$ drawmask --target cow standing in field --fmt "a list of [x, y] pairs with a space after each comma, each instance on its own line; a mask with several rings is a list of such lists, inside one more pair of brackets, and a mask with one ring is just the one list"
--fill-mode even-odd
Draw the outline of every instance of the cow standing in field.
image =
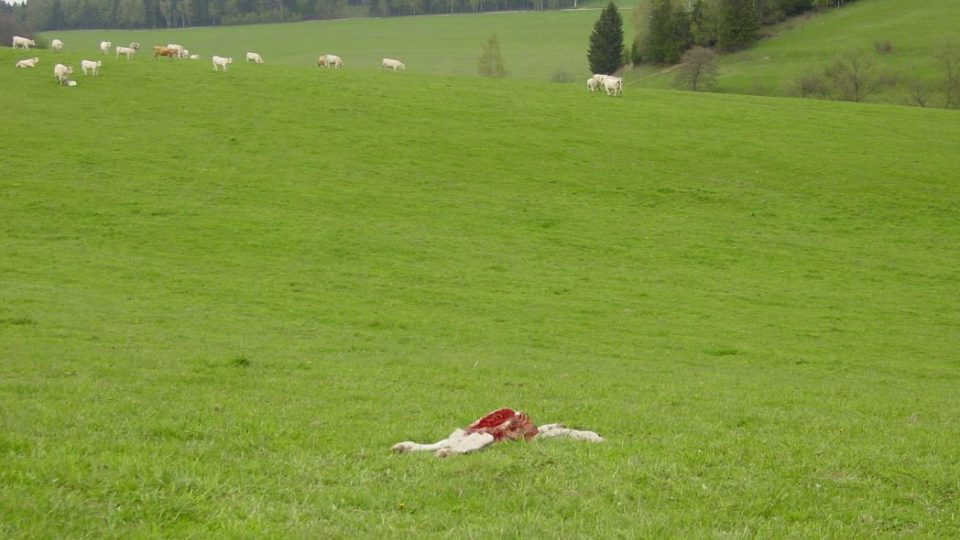
[[16, 68], [22, 69], [27, 68], [34, 68], [40, 61], [39, 57], [30, 58], [21, 60], [16, 63]]
[[61, 40], [57, 39], [53, 39], [51, 42], [51, 48], [54, 52], [58, 53], [62, 52], [64, 44]]
[[318, 57], [317, 64], [320, 67], [332, 67], [338, 69], [343, 67], [343, 63], [342, 58], [336, 55], [326, 54]]
[[589, 92], [595, 92], [599, 89], [600, 81], [594, 77], [590, 77], [592, 78], [587, 79], [587, 87]]
[[115, 56], [118, 57], [121, 55], [125, 55], [128, 62], [130, 59], [131, 55], [135, 55], [137, 51], [134, 48], [130, 47], [117, 46], [115, 49]]
[[101, 41], [99, 46], [100, 50], [103, 54], [109, 54], [109, 52], [112, 46], [112, 42], [108, 41]]
[[264, 62], [260, 54], [253, 52], [246, 52], [246, 62], [252, 62], [258, 64], [262, 64]]
[[218, 71], [218, 67], [222, 67], [223, 71], [227, 71], [227, 66], [233, 62], [232, 57], [225, 57], [213, 56], [212, 59], [213, 71]]
[[68, 76], [73, 73], [72, 67], [57, 63], [54, 68], [54, 74], [58, 84], [62, 85], [66, 85], [68, 80]]
[[29, 49], [32, 45], [32, 47], [36, 47], [35, 40], [19, 36], [12, 36], [12, 48], [16, 49], [18, 48]]
[[533, 424], [526, 413], [506, 408], [494, 411], [477, 420], [465, 429], [457, 429], [447, 438], [432, 444], [424, 444], [406, 441], [395, 444], [392, 449], [395, 453], [432, 451], [438, 457], [445, 457], [477, 451], [495, 442], [513, 440], [526, 441], [541, 438], [564, 437], [593, 442], [604, 442], [603, 438], [595, 432], [570, 429], [560, 424], [548, 424], [538, 427]]
[[81, 66], [82, 72], [85, 77], [88, 73], [88, 69], [93, 76], [99, 75], [99, 70], [103, 62], [98, 60], [99, 61], [81, 60]]
[[401, 70], [405, 70], [405, 64], [404, 64], [398, 60], [389, 58], [383, 58], [382, 60], [381, 69], [393, 69], [393, 71]]
[[160, 56], [166, 56], [172, 60], [179, 52], [175, 49], [171, 49], [167, 47], [159, 46], [154, 46], [154, 61]]

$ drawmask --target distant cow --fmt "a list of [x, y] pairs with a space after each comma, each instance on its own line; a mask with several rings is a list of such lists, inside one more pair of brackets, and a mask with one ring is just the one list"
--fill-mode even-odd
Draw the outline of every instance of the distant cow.
[[601, 84], [599, 80], [593, 77], [587, 79], [587, 87], [589, 92], [596, 92], [599, 88], [600, 84]]
[[84, 75], [88, 75], [88, 69], [94, 77], [99, 74], [99, 70], [103, 62], [98, 60], [99, 61], [82, 60], [81, 65], [82, 71]]
[[61, 40], [57, 39], [53, 39], [51, 42], [51, 47], [54, 52], [62, 52], [64, 44]]
[[141, 45], [137, 42], [131, 42], [128, 47], [136, 51], [139, 51], [141, 47]]
[[395, 71], [400, 70], [405, 70], [405, 65], [398, 60], [387, 58], [383, 58], [382, 61], [381, 69], [391, 68]]
[[326, 54], [320, 56], [317, 61], [317, 65], [321, 67], [331, 67], [339, 69], [339, 68], [343, 67], [343, 61], [339, 56], [335, 55]]
[[218, 71], [218, 68], [222, 67], [223, 71], [227, 71], [227, 66], [233, 62], [232, 57], [225, 57], [213, 56], [212, 59], [213, 71]]
[[136, 54], [137, 50], [133, 48], [129, 47], [117, 46], [115, 49], [115, 56], [118, 57], [121, 55], [125, 55], [127, 60], [129, 61], [131, 56]]
[[16, 67], [21, 69], [26, 68], [34, 68], [40, 61], [39, 57], [30, 58], [21, 60], [16, 63]]
[[67, 66], [63, 64], [55, 64], [54, 71], [55, 77], [59, 85], [66, 85], [68, 80], [68, 76], [73, 73], [72, 67]]
[[20, 48], [29, 49], [32, 45], [32, 47], [36, 47], [35, 40], [19, 36], [12, 36], [12, 47], [15, 49]]
[[108, 41], [101, 41], [99, 47], [100, 47], [100, 51], [104, 54], [109, 54], [109, 50], [110, 50], [112, 46], [112, 42]]
[[162, 46], [154, 46], [154, 60], [161, 56], [166, 56], [172, 60], [178, 54], [178, 50]]
[[248, 63], [251, 62], [259, 64], [263, 64], [263, 60], [260, 54], [253, 52], [246, 52], [246, 60]]
[[622, 78], [614, 77], [607, 77], [603, 82], [606, 92], [608, 96], [622, 96], [622, 92], [623, 82]]

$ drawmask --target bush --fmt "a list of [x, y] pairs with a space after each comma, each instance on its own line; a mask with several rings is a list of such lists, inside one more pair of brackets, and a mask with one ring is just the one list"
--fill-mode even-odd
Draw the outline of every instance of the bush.
[[894, 52], [894, 48], [892, 44], [888, 39], [883, 41], [878, 41], [874, 42], [874, 49], [877, 53], [884, 54], [888, 54]]
[[875, 66], [872, 58], [860, 51], [849, 51], [841, 55], [830, 65], [826, 69], [824, 74], [839, 100], [860, 102], [877, 88], [879, 81], [875, 73]]
[[683, 54], [675, 83], [679, 87], [695, 91], [707, 88], [713, 88], [716, 84], [717, 69], [716, 62], [716, 54], [710, 49], [702, 47], [693, 47]]
[[812, 97], [825, 98], [829, 93], [829, 88], [826, 79], [822, 73], [818, 72], [812, 72], [798, 76], [794, 83], [793, 93], [803, 98]]

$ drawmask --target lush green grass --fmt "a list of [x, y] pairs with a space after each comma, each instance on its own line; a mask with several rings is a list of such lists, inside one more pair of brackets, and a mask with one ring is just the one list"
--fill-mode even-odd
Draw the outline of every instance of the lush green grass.
[[[748, 50], [721, 57], [717, 91], [763, 95], [792, 95], [799, 75], [821, 71], [840, 55], [856, 51], [866, 52], [876, 64], [876, 74], [888, 81], [905, 80], [916, 75], [932, 84], [944, 76], [934, 55], [944, 37], [960, 38], [957, 22], [960, 18], [960, 3], [952, 0], [934, 0], [919, 2], [912, 0], [858, 0], [838, 10], [830, 10], [814, 16], [796, 18], [765, 30], [772, 35]], [[635, 73], [631, 84], [649, 87], [671, 87], [675, 77], [673, 73], [664, 73], [662, 68], [646, 68]], [[908, 100], [906, 84], [898, 87], [881, 87], [867, 100], [883, 102], [904, 103]], [[894, 52], [882, 54], [876, 52], [873, 45], [878, 42], [890, 42]], [[939, 91], [932, 90], [934, 105], [941, 106]]]
[[[585, 80], [589, 75], [586, 53], [590, 33], [599, 12], [592, 9], [571, 11], [489, 13], [481, 15], [430, 16], [387, 18], [368, 18], [252, 26], [139, 31], [98, 30], [48, 33], [47, 38], [58, 37], [64, 41], [68, 53], [87, 57], [98, 54], [98, 45], [103, 39], [122, 44], [138, 40], [147, 50], [156, 44], [178, 43], [201, 55], [207, 65], [211, 55], [231, 56], [242, 62], [246, 51], [258, 51], [269, 65], [313, 66], [318, 55], [328, 53], [340, 55], [350, 70], [377, 70], [383, 57], [398, 58], [405, 62], [409, 71], [428, 74], [477, 75], [477, 61], [489, 36], [497, 33], [506, 66], [513, 78], [550, 81], [557, 72], [567, 73], [579, 80]], [[150, 61], [152, 53], [146, 52], [138, 61]]]
[[[187, 536], [352, 537], [830, 537], [908, 534], [948, 538], [960, 527], [958, 276], [960, 192], [954, 171], [960, 126], [950, 111], [630, 89], [622, 100], [592, 95], [570, 85], [429, 75], [350, 69], [334, 72], [280, 61], [213, 74], [207, 63], [108, 60], [100, 78], [78, 76], [76, 89], [55, 86], [47, 51], [37, 71], [9, 67], [21, 55], [2, 48], [0, 81], [0, 302], [0, 536], [12, 538]], [[563, 441], [507, 445], [442, 462], [428, 455], [392, 456], [387, 449], [400, 439], [432, 440], [500, 405], [524, 408], [538, 421], [566, 421], [609, 437], [603, 446]]]

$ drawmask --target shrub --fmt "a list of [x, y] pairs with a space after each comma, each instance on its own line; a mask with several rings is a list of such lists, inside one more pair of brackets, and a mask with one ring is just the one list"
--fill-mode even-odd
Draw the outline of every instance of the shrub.
[[825, 76], [820, 72], [811, 72], [800, 75], [795, 81], [793, 91], [794, 94], [804, 98], [813, 97], [825, 98], [829, 93], [829, 88]]

